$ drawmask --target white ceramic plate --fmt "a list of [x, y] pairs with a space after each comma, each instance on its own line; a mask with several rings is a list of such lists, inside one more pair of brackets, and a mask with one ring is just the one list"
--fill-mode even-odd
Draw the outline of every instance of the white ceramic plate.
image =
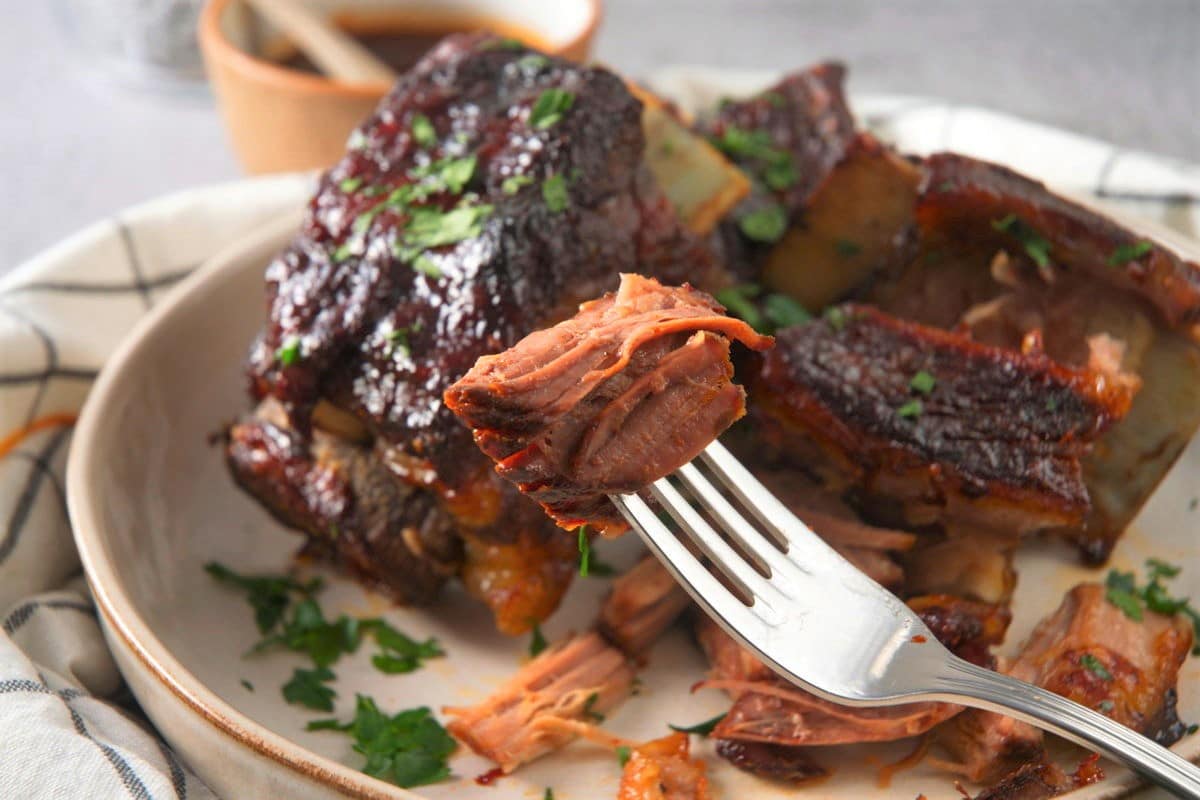
[[[301, 657], [280, 653], [242, 657], [258, 637], [247, 605], [239, 595], [213, 583], [201, 566], [214, 558], [242, 571], [282, 572], [300, 541], [234, 486], [209, 435], [246, 407], [241, 367], [248, 343], [262, 320], [262, 267], [293, 233], [299, 217], [293, 214], [214, 259], [167, 297], [114, 354], [93, 390], [76, 431], [68, 477], [69, 500], [77, 541], [111, 647], [130, 686], [155, 724], [209, 785], [225, 797], [485, 798], [489, 800], [537, 800], [551, 786], [558, 800], [612, 800], [620, 774], [612, 754], [579, 742], [484, 789], [473, 782], [490, 764], [464, 750], [452, 758], [454, 780], [409, 793], [363, 775], [346, 736], [304, 732], [305, 722], [324, 715], [284, 703], [279, 689]], [[449, 655], [412, 674], [388, 678], [368, 664], [369, 646], [337, 665], [337, 715], [349, 717], [357, 690], [371, 695], [389, 712], [422, 704], [435, 708], [479, 700], [520, 665], [528, 640], [509, 640], [493, 632], [488, 613], [452, 586], [434, 610], [397, 609], [328, 573], [325, 612], [380, 615], [416, 636], [436, 635]], [[836, 770], [829, 781], [800, 791], [756, 780], [715, 758], [709, 759], [717, 798], [770, 798], [959, 797], [951, 778], [926, 766], [898, 774], [886, 790], [877, 784], [878, 764], [898, 759], [912, 747], [901, 745], [847, 748], [821, 760]], [[666, 734], [666, 723], [691, 724], [708, 718], [728, 707], [721, 693], [687, 691], [705, 670], [704, 660], [684, 630], [674, 630], [657, 644], [642, 675], [646, 687], [605, 723], [614, 732], [638, 740]], [[1149, 555], [1188, 565], [1175, 588], [1200, 597], [1200, 513], [1189, 509], [1200, 479], [1200, 444], [1193, 442], [1119, 546], [1112, 566], [1139, 569]], [[1067, 547], [1048, 544], [1024, 549], [1018, 561], [1020, 578], [1007, 650], [1015, 649], [1037, 619], [1057, 606], [1065, 590], [1078, 581], [1103, 579], [1103, 572], [1082, 570]], [[607, 585], [604, 579], [580, 579], [544, 630], [551, 638], [587, 626]], [[1200, 659], [1189, 659], [1180, 679], [1180, 713], [1185, 721], [1200, 719]], [[1078, 792], [1080, 798], [1116, 797], [1133, 785], [1127, 774], [1112, 766], [1109, 780]], [[636, 556], [633, 536], [604, 551], [603, 558], [624, 565]], [[1155, 227], [1146, 232], [1197, 255], [1195, 247]], [[1188, 757], [1200, 756], [1200, 737], [1193, 735], [1176, 746]]]

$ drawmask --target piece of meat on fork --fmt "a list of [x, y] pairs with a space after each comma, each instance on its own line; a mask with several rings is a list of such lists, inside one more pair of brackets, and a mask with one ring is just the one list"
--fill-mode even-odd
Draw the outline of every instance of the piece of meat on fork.
[[539, 503], [563, 527], [571, 529], [587, 524], [611, 536], [629, 528], [608, 499], [609, 494], [637, 491], [688, 462], [744, 413], [744, 390], [731, 381], [730, 339], [759, 350], [769, 348], [773, 339], [758, 334], [744, 322], [725, 315], [724, 308], [710, 296], [687, 285], [673, 288], [639, 275], [624, 274], [618, 291], [582, 305], [574, 317], [523, 339], [507, 351], [483, 358], [445, 393], [445, 404], [470, 427], [480, 448], [497, 462], [497, 472]]

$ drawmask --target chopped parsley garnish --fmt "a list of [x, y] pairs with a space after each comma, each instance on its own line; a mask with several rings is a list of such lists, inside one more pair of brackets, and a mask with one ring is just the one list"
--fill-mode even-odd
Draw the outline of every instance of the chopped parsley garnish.
[[432, 123], [428, 117], [419, 113], [413, 115], [411, 122], [411, 132], [414, 139], [421, 147], [430, 147], [436, 143], [437, 137], [435, 129]]
[[418, 642], [390, 625], [385, 620], [376, 618], [362, 621], [361, 628], [372, 635], [381, 652], [372, 657], [372, 663], [377, 669], [386, 674], [404, 674], [412, 672], [421, 667], [426, 660], [443, 656], [444, 652], [435, 639], [431, 638]]
[[249, 680], [245, 679], [241, 679], [240, 683], [247, 691], [254, 692], [255, 690], [253, 684]]
[[550, 61], [546, 56], [536, 53], [530, 53], [517, 60], [517, 64], [523, 68], [532, 71], [537, 71], [549, 65]]
[[419, 183], [399, 188], [389, 200], [395, 204], [402, 205], [412, 199], [420, 199], [439, 192], [448, 191], [453, 194], [460, 194], [473, 177], [477, 162], [476, 156], [472, 154], [464, 157], [448, 157], [417, 167], [411, 171], [412, 177], [419, 179]]
[[1041, 267], [1047, 267], [1050, 263], [1049, 255], [1051, 246], [1049, 242], [1041, 236], [1027, 223], [1014, 214], [1009, 214], [1003, 218], [992, 222], [993, 230], [1011, 235], [1021, 242], [1025, 251], [1036, 264]]
[[826, 309], [823, 314], [824, 318], [835, 331], [843, 331], [848, 320], [845, 312], [841, 307], [834, 306]]
[[506, 195], [516, 195], [523, 187], [534, 183], [534, 178], [529, 175], [516, 175], [507, 178], [502, 182], [501, 187], [502, 192]]
[[319, 605], [314, 599], [308, 598], [297, 604], [292, 610], [292, 614], [284, 623], [280, 633], [266, 637], [253, 648], [251, 652], [257, 652], [275, 645], [282, 645], [292, 651], [307, 654], [317, 667], [327, 667], [336, 662], [343, 654], [356, 652], [361, 640], [360, 620], [344, 615], [333, 621], [326, 620]]
[[919, 370], [911, 379], [909, 383], [910, 388], [924, 395], [928, 395], [932, 392], [936, 385], [936, 379], [932, 374], [924, 370]]
[[848, 258], [859, 254], [862, 250], [862, 246], [852, 240], [839, 239], [834, 242], [834, 249], [839, 256]]
[[592, 692], [586, 699], [582, 711], [583, 716], [588, 719], [595, 722], [600, 723], [605, 720], [605, 716], [593, 709], [595, 704], [599, 698], [597, 692]]
[[589, 561], [589, 576], [598, 578], [603, 577], [609, 577], [616, 574], [616, 568], [605, 562], [596, 559], [593, 554]]
[[590, 570], [590, 564], [591, 552], [590, 543], [587, 532], [587, 524], [579, 527], [578, 531], [577, 544], [580, 556], [579, 565], [579, 575], [583, 577], [588, 577]]
[[301, 358], [301, 342], [298, 336], [291, 336], [275, 351], [275, 356], [282, 366], [287, 367], [291, 366], [298, 362]]
[[450, 211], [443, 211], [435, 207], [424, 207], [413, 209], [407, 226], [394, 248], [397, 257], [412, 264], [419, 270], [430, 274], [430, 267], [436, 273], [432, 277], [440, 277], [440, 271], [432, 262], [417, 264], [418, 257], [427, 249], [453, 244], [479, 236], [482, 232], [483, 223], [492, 211], [492, 205], [461, 205]]
[[337, 693], [326, 683], [335, 679], [334, 673], [326, 667], [319, 667], [313, 670], [295, 669], [292, 677], [282, 688], [282, 695], [288, 703], [297, 704], [314, 710], [333, 711], [333, 699]]
[[766, 91], [761, 94], [760, 97], [768, 102], [772, 106], [776, 108], [783, 108], [786, 104], [784, 96], [780, 93], [776, 91]]
[[1052, 396], [1046, 399], [1045, 403], [1045, 407], [1048, 412], [1055, 412], [1058, 408], [1058, 399]]
[[546, 178], [541, 187], [543, 200], [548, 210], [554, 213], [560, 213], [566, 209], [569, 204], [569, 197], [565, 178], [561, 175], [555, 174]]
[[1113, 677], [1111, 673], [1101, 661], [1095, 656], [1090, 653], [1085, 653], [1080, 656], [1079, 661], [1080, 665], [1102, 680], [1107, 681], [1111, 681]]
[[410, 353], [410, 347], [408, 338], [409, 332], [409, 328], [398, 328], [387, 332], [384, 337], [387, 343], [385, 354], [389, 358], [397, 352], [406, 358]]
[[353, 245], [349, 242], [345, 242], [336, 249], [332, 254], [332, 258], [335, 263], [340, 263], [350, 258], [353, 254]]
[[812, 316], [802, 305], [787, 295], [777, 293], [773, 293], [766, 296], [763, 301], [763, 312], [775, 329], [785, 328], [811, 321]]
[[628, 762], [631, 756], [631, 749], [629, 746], [621, 745], [616, 748], [616, 753], [619, 764], [623, 768]]
[[484, 43], [480, 48], [484, 50], [523, 50], [527, 46], [519, 40], [511, 37], [499, 37]]
[[538, 625], [535, 621], [532, 626], [530, 643], [528, 649], [530, 657], [535, 657], [547, 649], [548, 643]]
[[724, 712], [706, 721], [690, 726], [677, 726], [669, 723], [668, 727], [674, 731], [689, 734], [694, 734], [703, 737], [707, 737], [721, 721], [725, 716]]
[[341, 180], [339, 184], [339, 189], [345, 193], [352, 193], [362, 186], [364, 181], [361, 177], [352, 177]]
[[205, 571], [217, 581], [245, 591], [247, 598], [255, 613], [255, 621], [260, 633], [264, 635], [270, 634], [281, 622], [291, 603], [293, 594], [310, 597], [321, 587], [321, 580], [317, 579], [302, 583], [288, 576], [247, 576], [239, 574], [218, 562], [209, 562], [204, 566]]
[[719, 290], [715, 293], [715, 298], [730, 312], [747, 323], [758, 332], [764, 329], [765, 319], [752, 299], [761, 294], [762, 288], [756, 284], [747, 283], [737, 285]]
[[1137, 259], [1145, 255], [1153, 250], [1153, 243], [1146, 241], [1139, 241], [1134, 244], [1123, 244], [1115, 248], [1108, 258], [1106, 263], [1110, 266], [1120, 266]]
[[548, 129], [560, 121], [573, 105], [575, 96], [572, 92], [557, 88], [551, 88], [543, 91], [536, 100], [530, 112], [529, 122], [532, 127], [539, 130]]
[[777, 191], [785, 190], [796, 183], [797, 175], [792, 155], [787, 151], [774, 147], [767, 132], [760, 130], [747, 130], [730, 124], [720, 136], [713, 139], [713, 145], [732, 157], [755, 162], [749, 170], [755, 174], [770, 188]]
[[915, 398], [900, 406], [896, 411], [897, 416], [906, 419], [914, 419], [920, 416], [923, 412], [923, 405], [921, 400]]
[[441, 278], [443, 274], [436, 262], [425, 254], [422, 254], [415, 257], [412, 261], [411, 265], [414, 270], [431, 278], [436, 279]]
[[762, 169], [762, 177], [767, 186], [773, 190], [782, 191], [794, 185], [797, 179], [797, 174], [792, 160], [789, 155], [785, 160], [775, 161]]
[[1100, 711], [1106, 713], [1112, 711], [1115, 706], [1114, 702], [1110, 699], [1104, 699], [1095, 707]]
[[342, 723], [335, 719], [316, 720], [309, 723], [306, 730], [335, 730], [349, 733], [355, 740], [353, 749], [367, 758], [361, 771], [404, 788], [427, 785], [450, 777], [447, 759], [457, 746], [455, 741], [437, 721], [427, 707], [409, 709], [390, 716], [380, 710], [372, 698], [358, 694], [355, 716], [350, 722]]
[[779, 240], [787, 230], [788, 222], [787, 216], [782, 206], [772, 203], [742, 216], [738, 220], [739, 229], [746, 237], [758, 242], [773, 243]]
[[780, 158], [784, 153], [773, 146], [769, 135], [766, 131], [758, 130], [749, 130], [733, 125], [728, 125], [720, 136], [713, 140], [714, 145], [727, 154], [736, 158], [756, 159], [767, 162], [771, 162]]
[[1130, 619], [1140, 622], [1144, 617], [1142, 603], [1137, 591], [1133, 573], [1111, 570], [1106, 579], [1106, 597], [1107, 601], [1118, 608]]
[[1151, 580], [1161, 578], [1170, 579], [1178, 576], [1183, 568], [1177, 565], [1173, 565], [1156, 558], [1148, 558], [1145, 563], [1150, 573]]

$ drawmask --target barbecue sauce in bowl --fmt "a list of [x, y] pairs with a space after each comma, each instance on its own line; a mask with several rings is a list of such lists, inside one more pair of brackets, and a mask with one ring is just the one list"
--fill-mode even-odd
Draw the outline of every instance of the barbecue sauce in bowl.
[[[484, 30], [515, 39], [539, 50], [553, 49], [543, 37], [534, 31], [516, 24], [495, 18], [476, 16], [422, 14], [409, 12], [359, 14], [345, 13], [334, 15], [332, 22], [361, 43], [381, 60], [400, 73], [407, 71], [445, 36], [454, 33]], [[271, 58], [282, 66], [310, 74], [322, 74], [320, 69], [302, 52], [284, 40], [272, 48]]]

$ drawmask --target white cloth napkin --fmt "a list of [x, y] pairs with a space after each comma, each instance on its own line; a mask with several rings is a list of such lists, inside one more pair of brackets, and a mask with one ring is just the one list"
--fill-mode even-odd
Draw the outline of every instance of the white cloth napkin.
[[[71, 537], [64, 496], [63, 473], [73, 420], [94, 377], [115, 345], [174, 283], [225, 246], [308, 196], [311, 177], [290, 175], [205, 188], [173, 195], [126, 211], [79, 233], [0, 280], [0, 799], [209, 798], [214, 796], [160, 739], [128, 693], [103, 640]], [[992, 112], [917, 97], [855, 97], [853, 105], [863, 124], [907, 153], [950, 149], [1010, 165], [1059, 187], [1091, 195], [1164, 223], [1187, 235], [1200, 237], [1200, 168], [1111, 145]], [[768, 85], [773, 75], [681, 68], [660, 72], [650, 83], [686, 105], [704, 107], [721, 95], [743, 95]]]

